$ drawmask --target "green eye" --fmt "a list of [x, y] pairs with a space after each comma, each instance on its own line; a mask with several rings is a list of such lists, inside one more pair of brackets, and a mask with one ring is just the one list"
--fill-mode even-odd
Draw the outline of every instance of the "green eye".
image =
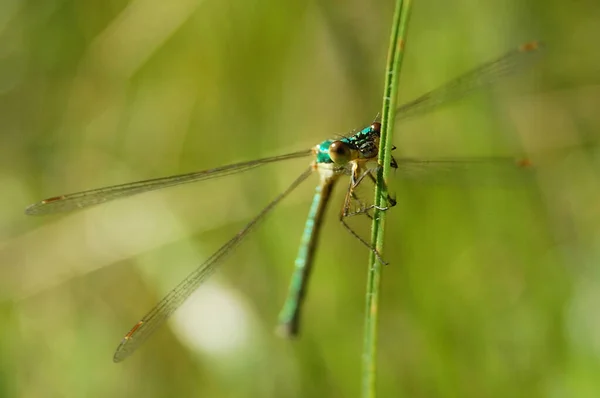
[[351, 160], [351, 151], [347, 144], [346, 144], [341, 141], [335, 141], [330, 144], [329, 149], [329, 155], [333, 162], [337, 164], [345, 164]]

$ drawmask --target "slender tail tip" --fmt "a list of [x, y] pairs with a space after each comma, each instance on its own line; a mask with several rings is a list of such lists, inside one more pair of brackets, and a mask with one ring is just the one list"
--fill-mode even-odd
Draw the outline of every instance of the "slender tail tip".
[[275, 334], [279, 337], [286, 339], [295, 339], [298, 335], [298, 329], [296, 324], [289, 322], [287, 323], [283, 323], [279, 324], [275, 330]]

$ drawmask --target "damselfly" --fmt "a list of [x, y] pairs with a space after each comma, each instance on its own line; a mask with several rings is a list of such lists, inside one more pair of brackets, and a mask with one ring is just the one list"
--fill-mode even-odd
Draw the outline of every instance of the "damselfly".
[[[310, 149], [279, 156], [266, 158], [185, 174], [118, 185], [50, 198], [29, 206], [25, 214], [38, 215], [70, 211], [141, 193], [187, 183], [215, 178], [252, 169], [269, 163], [309, 156], [313, 157], [311, 164], [288, 188], [277, 196], [242, 229], [172, 290], [126, 334], [117, 348], [113, 358], [116, 363], [132, 354], [200, 285], [231, 250], [240, 243], [245, 236], [292, 191], [316, 171], [320, 178], [306, 222], [287, 298], [279, 317], [279, 331], [288, 337], [298, 334], [301, 309], [325, 210], [335, 183], [342, 175], [350, 175], [350, 182], [340, 217], [342, 224], [369, 249], [370, 245], [349, 227], [345, 219], [355, 213], [367, 213], [373, 206], [365, 206], [355, 194], [356, 187], [366, 178], [374, 180], [378, 166], [377, 159], [379, 144], [380, 122], [374, 123], [353, 134], [343, 138], [326, 140]], [[529, 42], [490, 62], [484, 64], [398, 108], [396, 112], [397, 118], [406, 118], [459, 98], [474, 90], [496, 81], [524, 64], [529, 55], [539, 48], [539, 42]], [[426, 166], [460, 161], [456, 160], [433, 160], [400, 158], [393, 161], [393, 166], [403, 170], [418, 165]], [[395, 203], [391, 198], [387, 198], [390, 207]], [[358, 210], [350, 210], [353, 205]]]

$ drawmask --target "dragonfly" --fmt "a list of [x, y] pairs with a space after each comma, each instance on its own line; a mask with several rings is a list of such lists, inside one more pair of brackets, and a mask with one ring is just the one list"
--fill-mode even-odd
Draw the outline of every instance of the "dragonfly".
[[[374, 207], [365, 205], [356, 194], [356, 189], [365, 179], [374, 181], [380, 166], [377, 159], [381, 124], [376, 121], [358, 131], [343, 137], [325, 140], [312, 148], [287, 154], [243, 162], [195, 172], [122, 184], [52, 197], [28, 206], [24, 212], [29, 215], [45, 215], [71, 211], [154, 190], [231, 175], [269, 164], [297, 158], [312, 157], [309, 167], [294, 180], [235, 235], [187, 276], [125, 334], [114, 353], [113, 362], [120, 362], [134, 353], [207, 278], [233, 249], [286, 197], [312, 174], [318, 174], [319, 179], [305, 224], [287, 296], [278, 318], [278, 333], [287, 337], [293, 337], [299, 334], [300, 316], [312, 267], [322, 222], [334, 186], [341, 176], [349, 176], [350, 181], [339, 218], [343, 226], [364, 245], [374, 252], [379, 260], [384, 261], [374, 248], [348, 225], [346, 219], [352, 215], [369, 213]], [[425, 112], [458, 99], [473, 91], [484, 87], [517, 70], [528, 62], [541, 46], [540, 42], [532, 41], [513, 49], [498, 58], [481, 65], [397, 108], [395, 118], [404, 119]], [[427, 167], [474, 160], [448, 159], [444, 160], [428, 159], [400, 158], [392, 160], [391, 166], [402, 171], [408, 171], [415, 166]], [[387, 206], [378, 209], [387, 210], [395, 204], [394, 198], [387, 196]]]

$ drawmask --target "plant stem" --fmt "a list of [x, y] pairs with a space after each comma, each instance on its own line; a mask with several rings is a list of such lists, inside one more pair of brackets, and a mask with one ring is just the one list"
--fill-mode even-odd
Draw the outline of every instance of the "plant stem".
[[[387, 182], [390, 171], [393, 132], [401, 63], [403, 56], [411, 5], [411, 0], [397, 0], [392, 26], [385, 77], [382, 114], [382, 122], [378, 160], [381, 167], [378, 173], [374, 202], [376, 206], [380, 208], [388, 206], [387, 200], [388, 196]], [[381, 277], [381, 264], [372, 251], [369, 260], [369, 265], [366, 298], [365, 331], [363, 353], [363, 377], [362, 396], [372, 398], [376, 396], [377, 344], [378, 308]], [[372, 226], [371, 244], [379, 254], [383, 254], [384, 231], [386, 215], [386, 211], [381, 211], [375, 208]]]

